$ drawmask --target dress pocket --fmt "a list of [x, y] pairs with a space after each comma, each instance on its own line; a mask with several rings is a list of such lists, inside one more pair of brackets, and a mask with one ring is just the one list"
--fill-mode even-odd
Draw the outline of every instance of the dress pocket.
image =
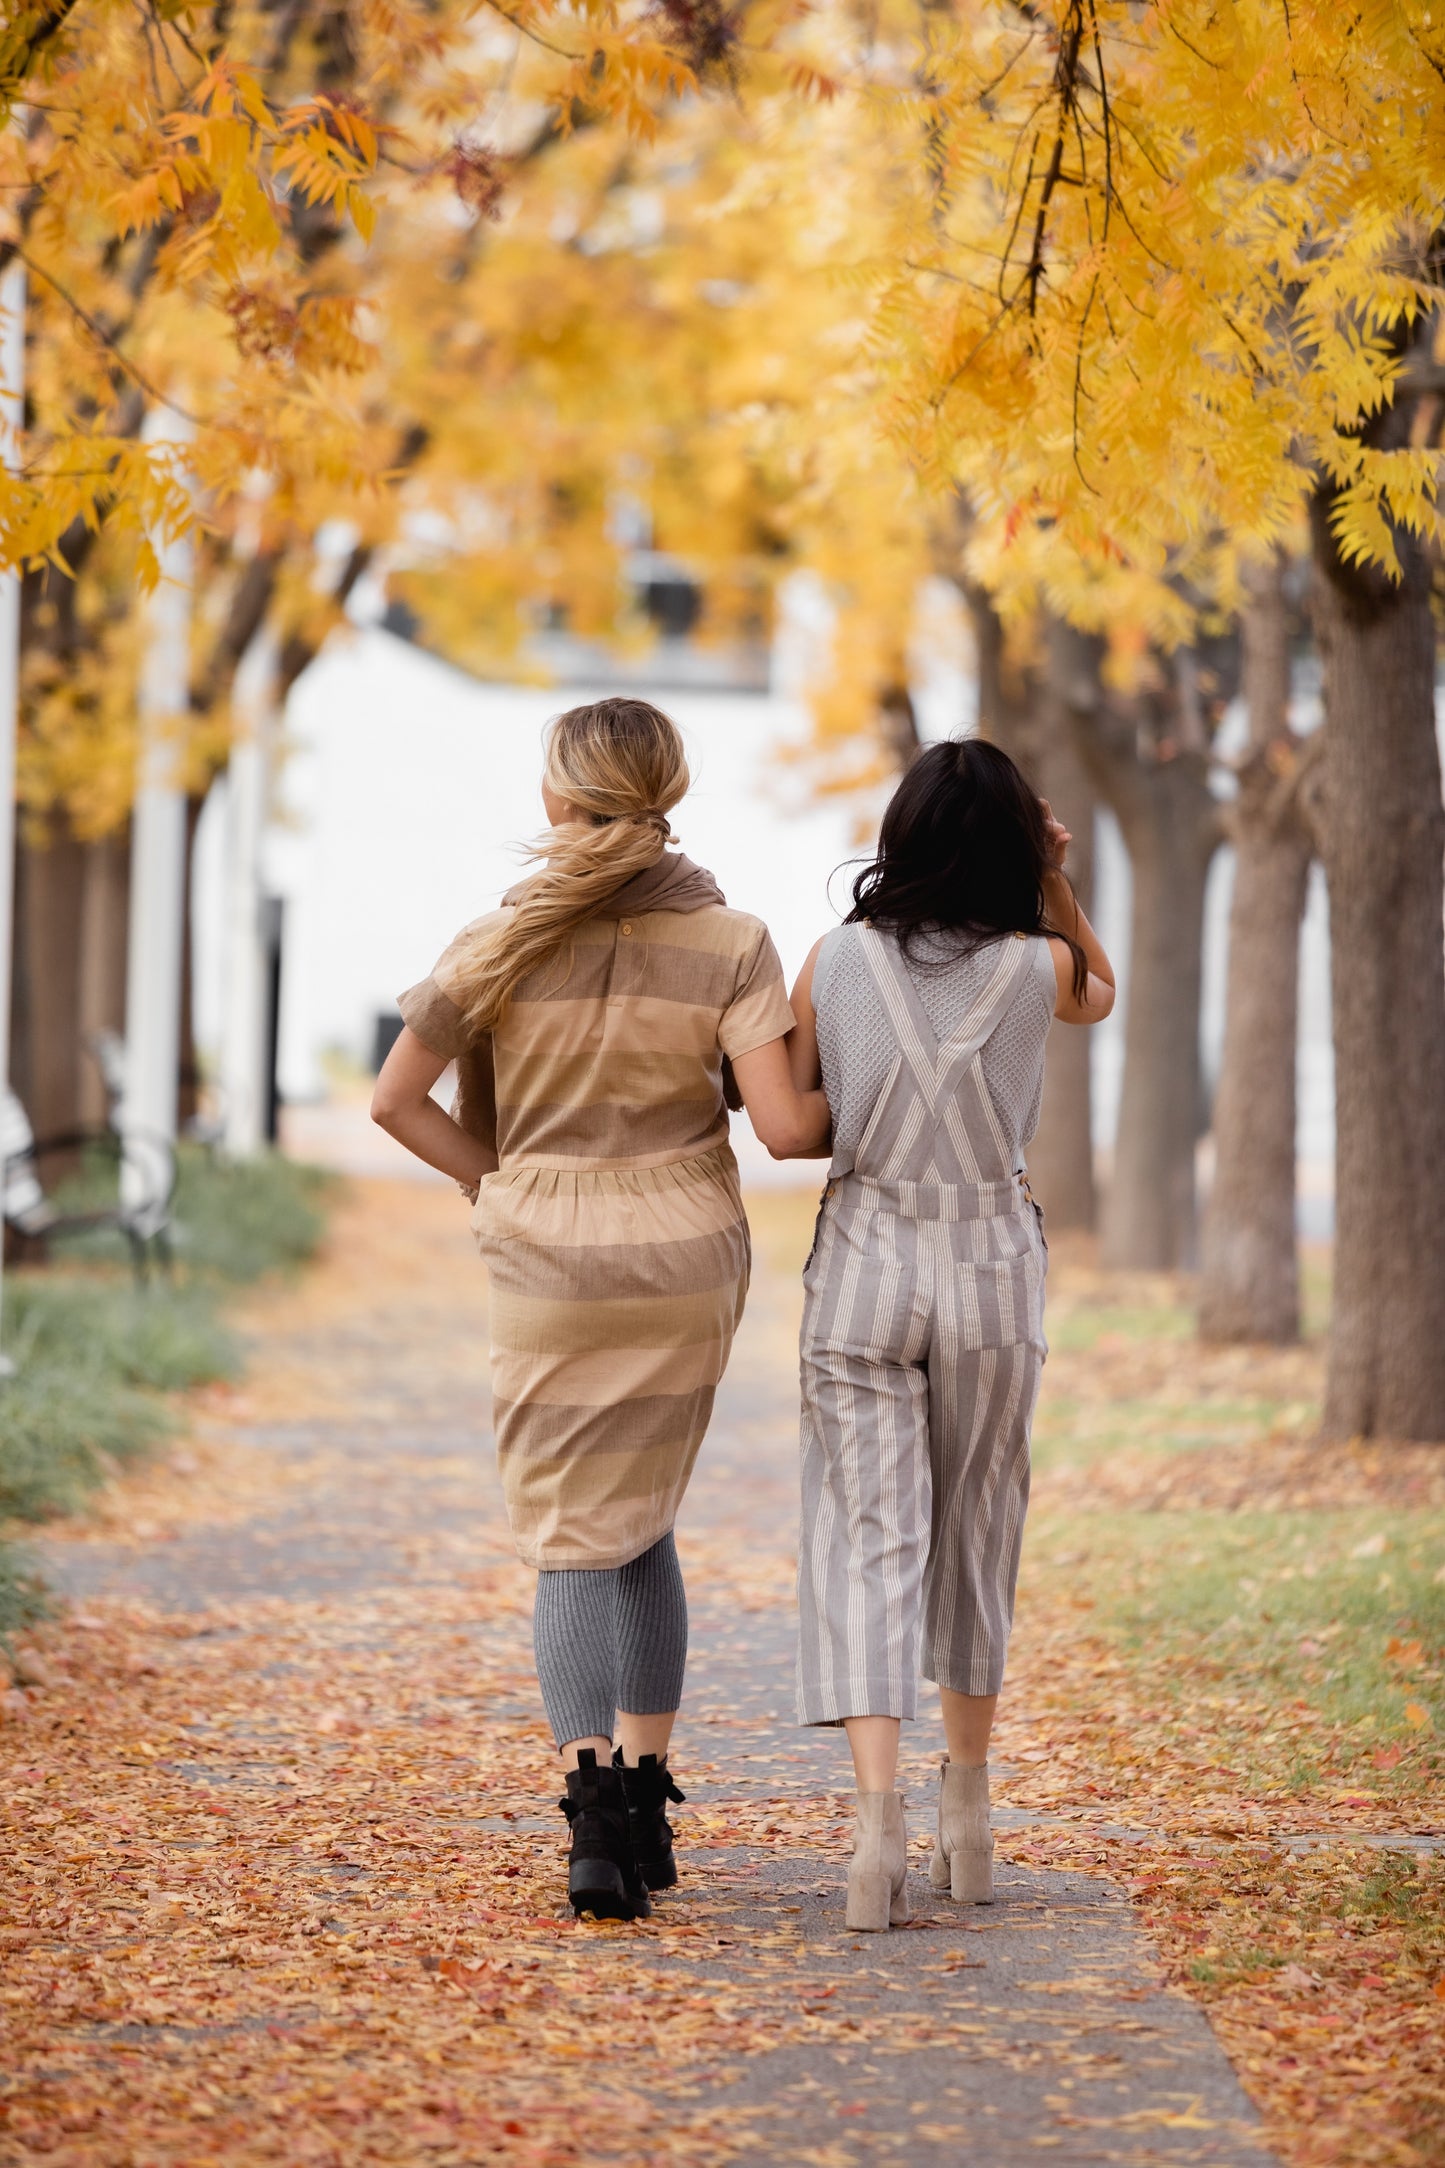
[[483, 1253], [515, 1235], [510, 1193], [515, 1187], [512, 1177], [501, 1170], [495, 1170], [480, 1177], [477, 1197], [471, 1209], [469, 1220], [471, 1233]]

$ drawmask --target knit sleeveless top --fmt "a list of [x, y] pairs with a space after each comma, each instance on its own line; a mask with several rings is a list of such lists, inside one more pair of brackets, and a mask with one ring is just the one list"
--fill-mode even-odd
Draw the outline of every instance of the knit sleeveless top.
[[[854, 926], [841, 926], [825, 939], [816, 964], [812, 988], [824, 1089], [833, 1112], [834, 1173], [849, 1169], [898, 1052], [895, 1034]], [[1033, 966], [1021, 979], [1017, 993], [982, 1049], [981, 1072], [1018, 1162], [1037, 1128], [1042, 1092], [1045, 1043], [1058, 992], [1053, 961], [1046, 939], [1032, 936]], [[958, 1028], [990, 978], [997, 959], [994, 943], [961, 957], [952, 938], [942, 932], [919, 934], [905, 963], [936, 1036], [943, 1042]]]

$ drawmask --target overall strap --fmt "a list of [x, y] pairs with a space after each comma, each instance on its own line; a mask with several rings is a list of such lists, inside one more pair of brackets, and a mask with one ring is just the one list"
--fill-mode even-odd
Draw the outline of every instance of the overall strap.
[[995, 943], [995, 961], [987, 981], [959, 1027], [940, 1048], [938, 1062], [940, 1085], [946, 1089], [953, 1087], [961, 1073], [969, 1067], [1002, 1018], [1034, 961], [1032, 942], [1028, 936], [1007, 937]]
[[935, 1112], [938, 1090], [938, 1042], [912, 979], [895, 942], [885, 939], [870, 923], [858, 925], [859, 940], [907, 1066], [930, 1113]]
[[956, 1030], [940, 1046], [898, 946], [867, 924], [858, 927], [861, 943], [901, 1049], [930, 1113], [937, 1113], [940, 1095], [954, 1086], [999, 1022], [1034, 958], [1027, 936], [997, 941], [992, 971]]

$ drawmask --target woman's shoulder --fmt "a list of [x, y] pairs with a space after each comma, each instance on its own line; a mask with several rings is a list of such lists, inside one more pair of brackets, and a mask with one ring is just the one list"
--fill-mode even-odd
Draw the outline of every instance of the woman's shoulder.
[[1016, 947], [1022, 958], [1014, 983], [1013, 1000], [1033, 1008], [1041, 1001], [1045, 1020], [1052, 1016], [1056, 980], [1055, 943], [1052, 937], [1037, 933], [1016, 932], [1010, 937], [1010, 945]]
[[486, 911], [466, 923], [453, 938], [448, 947], [454, 948], [474, 940], [499, 927], [514, 915], [515, 907], [504, 903]]
[[811, 990], [815, 1011], [824, 999], [841, 997], [849, 990], [871, 993], [875, 985], [862, 948], [860, 925], [850, 921], [831, 928], [817, 941], [811, 954]]
[[710, 904], [685, 912], [661, 912], [656, 915], [667, 920], [667, 938], [683, 946], [700, 948], [710, 953], [732, 955], [741, 961], [750, 958], [771, 941], [769, 929], [760, 917], [724, 904]]
[[442, 990], [454, 998], [457, 988], [467, 975], [467, 967], [478, 946], [512, 915], [510, 907], [500, 906], [483, 913], [463, 926], [452, 938], [433, 967], [431, 977]]

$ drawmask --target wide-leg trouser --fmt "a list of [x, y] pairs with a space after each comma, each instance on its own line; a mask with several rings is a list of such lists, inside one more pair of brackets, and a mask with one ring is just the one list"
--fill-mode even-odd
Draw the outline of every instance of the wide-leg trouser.
[[1029, 1485], [1029, 1435], [1042, 1367], [1042, 1241], [1032, 1214], [1021, 1226], [1019, 1255], [981, 1261], [966, 1254], [983, 1246], [965, 1225], [870, 1212], [864, 1222], [825, 1209], [817, 1253], [809, 1267], [802, 1344], [802, 1533], [799, 1569], [799, 1718], [805, 1724], [835, 1723], [850, 1715], [915, 1716], [918, 1673], [971, 1696], [996, 1693], [1002, 1685]]

